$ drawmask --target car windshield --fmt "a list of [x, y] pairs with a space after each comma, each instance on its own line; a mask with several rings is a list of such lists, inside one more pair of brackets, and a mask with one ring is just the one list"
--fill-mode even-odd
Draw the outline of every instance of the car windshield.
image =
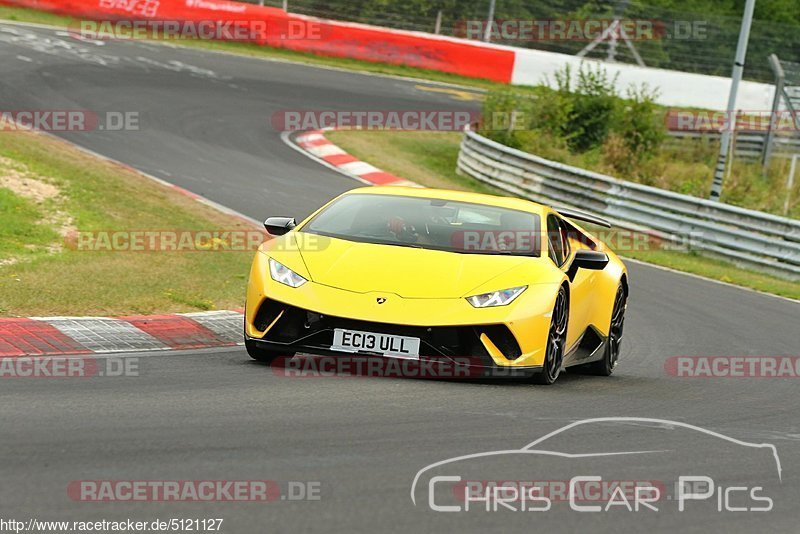
[[487, 205], [447, 200], [389, 195], [353, 194], [340, 198], [314, 217], [300, 231], [358, 242], [411, 247], [460, 253], [540, 256], [540, 220], [538, 215], [522, 211]]

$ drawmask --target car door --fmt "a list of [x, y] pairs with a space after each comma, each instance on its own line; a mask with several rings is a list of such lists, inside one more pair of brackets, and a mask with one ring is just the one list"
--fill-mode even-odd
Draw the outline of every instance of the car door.
[[[579, 269], [574, 275], [570, 283], [570, 310], [567, 334], [567, 350], [571, 349], [579, 340], [588, 327], [588, 321], [590, 314], [594, 279], [596, 272], [583, 269]], [[551, 213], [547, 219], [547, 230], [549, 254], [551, 260], [567, 274], [575, 254], [575, 249], [570, 242], [568, 231], [568, 225], [561, 217]]]

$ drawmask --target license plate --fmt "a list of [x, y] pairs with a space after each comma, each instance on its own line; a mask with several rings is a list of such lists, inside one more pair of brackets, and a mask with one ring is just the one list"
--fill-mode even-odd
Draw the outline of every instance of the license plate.
[[335, 329], [332, 350], [353, 353], [362, 351], [382, 354], [391, 357], [413, 359], [419, 359], [420, 338], [340, 329]]

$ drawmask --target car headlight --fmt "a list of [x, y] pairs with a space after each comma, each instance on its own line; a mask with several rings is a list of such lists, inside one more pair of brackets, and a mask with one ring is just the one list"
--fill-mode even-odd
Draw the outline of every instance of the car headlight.
[[296, 288], [301, 286], [307, 282], [307, 279], [299, 275], [287, 267], [275, 260], [271, 258], [269, 260], [269, 267], [271, 278], [277, 282]]
[[473, 307], [480, 308], [503, 306], [507, 305], [514, 301], [516, 298], [526, 290], [528, 286], [523, 286], [467, 297], [466, 299]]

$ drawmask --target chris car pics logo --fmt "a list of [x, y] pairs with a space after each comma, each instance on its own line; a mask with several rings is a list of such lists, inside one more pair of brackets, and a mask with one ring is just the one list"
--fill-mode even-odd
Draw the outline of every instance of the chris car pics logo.
[[[763, 513], [773, 511], [782, 483], [782, 468], [776, 447], [769, 443], [748, 442], [683, 422], [649, 418], [606, 417], [578, 421], [564, 426], [520, 448], [488, 451], [449, 458], [425, 466], [414, 476], [410, 496], [414, 506], [424, 506], [437, 513], [502, 512], [631, 513], [737, 512]], [[608, 436], [606, 450], [589, 449], [596, 435]], [[656, 458], [670, 455], [681, 461], [660, 461]], [[636, 435], [628, 439], [623, 436], [626, 431]], [[589, 440], [582, 432], [594, 437]], [[752, 473], [762, 472], [753, 479]]]

